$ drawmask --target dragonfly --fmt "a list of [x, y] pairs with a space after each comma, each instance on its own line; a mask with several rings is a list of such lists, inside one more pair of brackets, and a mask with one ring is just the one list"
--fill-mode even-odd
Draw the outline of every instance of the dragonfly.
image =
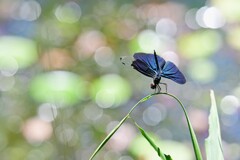
[[[155, 49], [153, 54], [149, 53], [141, 53], [143, 52], [134, 53], [133, 57], [134, 59], [131, 63], [130, 65], [136, 70], [146, 76], [149, 77], [153, 78], [153, 83], [150, 84], [150, 88], [155, 90], [155, 92], [161, 92], [161, 88], [159, 84], [163, 84], [166, 88], [166, 93], [167, 91], [167, 85], [166, 83], [162, 83], [160, 82], [162, 77], [169, 79], [179, 84], [183, 84], [187, 82], [184, 75], [183, 74], [174, 63], [169, 61], [165, 61], [163, 58], [156, 54], [156, 53]], [[122, 64], [126, 65], [128, 63], [123, 60], [126, 58], [122, 57], [120, 59], [122, 63]]]

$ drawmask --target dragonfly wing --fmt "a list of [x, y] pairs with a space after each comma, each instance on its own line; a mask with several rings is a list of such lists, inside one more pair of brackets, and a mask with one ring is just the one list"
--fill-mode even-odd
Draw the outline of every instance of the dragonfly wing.
[[156, 73], [153, 69], [148, 66], [148, 64], [143, 61], [142, 61], [138, 59], [137, 59], [133, 61], [132, 64], [133, 68], [135, 69], [141, 73], [149, 77], [153, 77], [152, 78], [156, 75]]
[[124, 65], [128, 67], [130, 67], [132, 63], [134, 60], [135, 59], [131, 56], [124, 56], [120, 57], [120, 62]]
[[164, 66], [161, 73], [161, 76], [172, 80], [180, 84], [184, 84], [186, 81], [185, 77], [184, 76], [180, 71], [175, 64], [169, 61], [167, 61]]
[[[155, 59], [154, 54], [140, 53], [135, 53], [133, 57], [137, 60], [137, 59], [146, 63], [152, 70], [157, 71], [157, 67]], [[157, 60], [160, 68], [161, 70], [164, 65], [165, 63], [165, 60], [159, 56], [157, 54]]]

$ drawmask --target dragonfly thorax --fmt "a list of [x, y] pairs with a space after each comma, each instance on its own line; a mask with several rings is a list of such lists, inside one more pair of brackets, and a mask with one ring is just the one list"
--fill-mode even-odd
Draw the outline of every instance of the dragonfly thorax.
[[153, 79], [153, 83], [150, 85], [151, 89], [156, 89], [156, 88], [160, 82], [161, 78], [162, 77], [157, 77]]
[[153, 79], [153, 82], [156, 86], [157, 85], [160, 83], [161, 77], [157, 77]]

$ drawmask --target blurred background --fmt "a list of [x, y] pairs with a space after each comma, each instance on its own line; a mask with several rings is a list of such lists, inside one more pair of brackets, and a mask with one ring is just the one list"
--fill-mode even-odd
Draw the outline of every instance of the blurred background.
[[[99, 144], [114, 127], [126, 114], [136, 102], [145, 96], [154, 92], [150, 87], [151, 79], [142, 75], [130, 67], [122, 65], [119, 59], [123, 56], [131, 56], [136, 52], [152, 53], [155, 49], [157, 54], [170, 61], [174, 62], [186, 76], [187, 84], [180, 85], [166, 79], [162, 79], [168, 86], [168, 92], [177, 96], [186, 107], [204, 155], [204, 140], [208, 135], [208, 117], [210, 105], [210, 88], [215, 91], [220, 119], [223, 142], [223, 148], [226, 160], [240, 160], [240, 154], [239, 100], [240, 96], [239, 75], [240, 59], [240, 0], [211, 0], [207, 1], [195, 0], [149, 0], [118, 0], [95, 1], [59, 0], [0, 0], [0, 127], [0, 156], [2, 160], [87, 160]], [[186, 122], [181, 109], [174, 99], [162, 95], [157, 96], [138, 106], [131, 115], [135, 121], [151, 135], [165, 153], [169, 154], [176, 160], [194, 160], [194, 154]], [[95, 160], [148, 160], [159, 159], [146, 140], [142, 138], [133, 124], [129, 119], [96, 156]]]

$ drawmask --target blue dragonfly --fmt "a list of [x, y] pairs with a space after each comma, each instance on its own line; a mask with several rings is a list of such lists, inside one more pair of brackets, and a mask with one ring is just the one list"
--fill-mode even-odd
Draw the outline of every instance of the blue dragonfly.
[[[184, 76], [175, 64], [169, 61], [166, 61], [161, 57], [156, 54], [155, 50], [154, 49], [154, 54], [144, 53], [138, 52], [140, 53], [135, 53], [133, 56], [134, 60], [131, 62], [131, 66], [136, 70], [146, 76], [153, 78], [153, 83], [150, 85], [151, 89], [155, 89], [155, 93], [157, 88], [158, 92], [162, 91], [161, 90], [161, 87], [158, 85], [161, 84], [165, 85], [166, 89], [166, 93], [167, 91], [167, 84], [165, 83], [161, 83], [161, 77], [167, 78], [172, 80], [177, 83], [182, 84], [186, 83], [186, 80]], [[120, 58], [120, 59], [124, 65], [127, 63], [123, 61], [123, 58]]]

